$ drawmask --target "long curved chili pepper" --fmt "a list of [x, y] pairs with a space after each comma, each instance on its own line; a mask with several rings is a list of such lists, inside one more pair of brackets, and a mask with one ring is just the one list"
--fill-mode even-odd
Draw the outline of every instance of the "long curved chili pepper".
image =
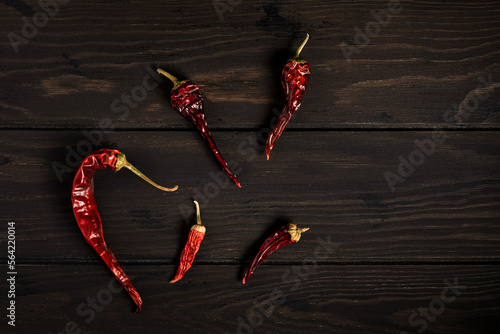
[[109, 168], [118, 172], [122, 168], [126, 168], [142, 178], [149, 183], [158, 188], [165, 191], [175, 191], [179, 187], [167, 188], [160, 186], [152, 181], [143, 174], [127, 161], [125, 155], [117, 150], [109, 149], [102, 149], [93, 152], [82, 161], [77, 170], [73, 183], [71, 196], [73, 211], [79, 227], [83, 234], [88, 244], [95, 250], [110, 269], [115, 277], [128, 292], [137, 306], [135, 313], [140, 312], [142, 305], [142, 301], [137, 291], [133, 286], [130, 280], [120, 266], [112, 251], [108, 248], [104, 239], [101, 218], [97, 209], [97, 205], [94, 196], [94, 175], [96, 170]]
[[208, 143], [218, 162], [226, 173], [236, 184], [240, 188], [242, 188], [235, 174], [230, 169], [222, 155], [219, 151], [209, 130], [203, 105], [203, 100], [201, 92], [198, 86], [189, 80], [180, 81], [175, 77], [169, 73], [161, 69], [157, 69], [157, 72], [169, 78], [174, 84], [171, 94], [171, 103], [173, 108], [179, 111], [181, 115], [192, 122], [200, 132], [202, 136]]
[[197, 224], [192, 226], [189, 233], [187, 242], [181, 254], [180, 264], [174, 279], [169, 282], [174, 283], [178, 281], [183, 278], [184, 274], [190, 269], [194, 260], [195, 256], [199, 249], [206, 232], [206, 228], [201, 224], [200, 210], [198, 202], [194, 201], [196, 208], [197, 220]]
[[258, 266], [271, 254], [282, 246], [286, 245], [300, 241], [301, 233], [305, 232], [309, 230], [309, 228], [298, 228], [297, 225], [289, 223], [280, 228], [265, 240], [258, 252], [254, 257], [249, 266], [241, 283], [246, 284], [246, 282], [250, 277]]
[[286, 96], [286, 104], [274, 126], [273, 130], [268, 137], [266, 145], [266, 150], [267, 160], [269, 160], [270, 153], [275, 143], [278, 139], [294, 113], [297, 111], [301, 104], [310, 76], [310, 66], [305, 60], [300, 58], [300, 53], [307, 42], [309, 38], [308, 33], [305, 39], [298, 49], [294, 57], [287, 62], [283, 69], [281, 80], [284, 92]]

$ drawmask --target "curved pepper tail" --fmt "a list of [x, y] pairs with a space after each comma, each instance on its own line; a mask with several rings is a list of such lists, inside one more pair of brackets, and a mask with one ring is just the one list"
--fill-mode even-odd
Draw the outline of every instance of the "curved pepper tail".
[[177, 274], [174, 278], [174, 279], [171, 280], [170, 283], [174, 283], [178, 281], [183, 278], [183, 275], [181, 275]]
[[224, 171], [231, 180], [233, 180], [238, 187], [241, 188], [241, 185], [236, 176], [231, 170], [228, 165], [224, 158], [217, 147], [213, 138], [209, 130], [208, 131], [208, 126], [205, 126], [204, 132], [199, 126], [199, 128], [202, 136], [207, 142], [210, 148], [214, 154], [221, 167], [222, 167]]
[[251, 272], [247, 272], [242, 281], [242, 284], [246, 284], [246, 282], [250, 277], [252, 273]]
[[115, 277], [128, 293], [133, 300], [137, 307], [134, 313], [137, 314], [142, 308], [143, 303], [141, 298], [138, 292], [133, 285], [131, 281], [119, 264], [113, 252], [108, 248], [104, 244], [104, 240], [102, 240], [103, 244], [94, 244], [89, 242], [94, 249], [100, 256], [105, 263], [112, 272]]
[[241, 185], [237, 179], [236, 176], [234, 176], [230, 178], [234, 181], [238, 188], [241, 188]]
[[136, 305], [136, 309], [133, 313], [137, 314], [141, 311], [143, 302], [137, 291], [132, 287], [133, 290], [127, 290], [134, 301]]
[[277, 140], [278, 140], [286, 126], [290, 120], [292, 115], [288, 113], [288, 109], [289, 108], [285, 107], [275, 124], [273, 129], [269, 135], [268, 139], [266, 143], [266, 150], [267, 160], [269, 160], [270, 153], [274, 146]]
[[274, 139], [274, 131], [272, 131], [269, 136], [266, 143], [266, 156], [267, 160], [269, 160], [271, 151], [273, 147], [274, 143], [272, 142], [274, 142], [273, 137]]
[[218, 152], [214, 153], [219, 163], [222, 167], [224, 171], [231, 180], [236, 184], [238, 188], [241, 188], [241, 185], [237, 178], [237, 177], [231, 170], [222, 156], [218, 150], [216, 151]]

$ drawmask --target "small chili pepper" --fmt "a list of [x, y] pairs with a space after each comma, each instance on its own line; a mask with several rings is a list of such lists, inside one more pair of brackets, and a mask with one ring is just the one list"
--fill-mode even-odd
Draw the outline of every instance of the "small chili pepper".
[[282, 246], [286, 245], [300, 241], [301, 233], [309, 230], [309, 228], [298, 228], [297, 225], [289, 223], [280, 228], [265, 240], [258, 252], [254, 257], [249, 266], [241, 283], [246, 284], [246, 282], [250, 277], [258, 266], [271, 254]]
[[183, 278], [184, 274], [190, 269], [194, 260], [195, 256], [199, 249], [201, 243], [204, 238], [206, 232], [206, 228], [201, 224], [200, 210], [198, 202], [194, 201], [196, 208], [197, 220], [197, 224], [192, 226], [189, 233], [187, 242], [181, 254], [180, 263], [176, 274], [173, 280], [170, 281], [170, 283], [174, 283], [178, 281]]
[[94, 196], [94, 175], [96, 170], [110, 168], [118, 172], [122, 168], [126, 168], [142, 178], [149, 183], [158, 188], [165, 191], [175, 191], [179, 187], [167, 188], [160, 186], [149, 179], [126, 160], [126, 156], [117, 150], [107, 149], [102, 149], [93, 152], [82, 161], [78, 168], [73, 182], [71, 199], [74, 214], [80, 229], [89, 245], [95, 250], [110, 269], [115, 277], [130, 295], [137, 306], [135, 313], [140, 312], [142, 305], [142, 301], [137, 291], [133, 286], [130, 280], [120, 266], [113, 252], [108, 248], [104, 239], [101, 219], [99, 214]]
[[273, 130], [268, 137], [266, 145], [266, 150], [267, 160], [269, 160], [270, 153], [275, 143], [278, 139], [294, 113], [297, 111], [301, 104], [310, 76], [310, 66], [306, 60], [300, 58], [300, 53], [309, 39], [308, 33], [305, 39], [298, 49], [294, 57], [287, 62], [283, 69], [281, 81], [286, 98], [286, 104], [274, 126]]
[[173, 108], [179, 111], [181, 115], [192, 122], [200, 132], [202, 136], [208, 143], [217, 160], [227, 174], [236, 184], [240, 188], [242, 188], [235, 174], [230, 169], [222, 155], [219, 151], [209, 130], [203, 105], [203, 100], [201, 92], [197, 85], [188, 80], [180, 81], [174, 76], [167, 72], [161, 69], [157, 69], [157, 72], [165, 76], [174, 83], [171, 94], [171, 103]]

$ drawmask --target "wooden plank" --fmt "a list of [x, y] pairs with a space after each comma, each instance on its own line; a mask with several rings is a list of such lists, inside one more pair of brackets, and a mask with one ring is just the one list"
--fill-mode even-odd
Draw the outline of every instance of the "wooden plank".
[[[319, 238], [331, 237], [332, 242], [341, 243], [337, 256], [330, 262], [385, 261], [441, 261], [498, 260], [500, 254], [499, 241], [500, 133], [485, 131], [445, 132], [444, 142], [435, 145], [434, 152], [409, 176], [391, 192], [384, 175], [387, 171], [398, 173], [399, 157], [418, 159], [414, 139], [424, 141], [433, 139], [432, 132], [286, 132], [276, 145], [268, 162], [262, 152], [253, 155], [249, 149], [255, 132], [216, 132], [215, 138], [226, 159], [238, 162], [240, 180], [244, 188], [239, 189], [222, 174], [207, 147], [196, 133], [188, 132], [116, 132], [104, 135], [101, 145], [116, 147], [127, 154], [130, 161], [157, 182], [167, 186], [180, 185], [176, 193], [164, 193], [148, 185], [128, 171], [118, 172], [104, 171], [96, 175], [96, 198], [104, 223], [107, 242], [121, 261], [167, 263], [176, 263], [190, 227], [194, 222], [192, 199], [198, 199], [202, 205], [202, 218], [209, 231], [196, 260], [202, 263], [240, 263], [249, 259], [258, 247], [258, 243], [274, 227], [287, 221], [312, 228], [299, 242], [270, 257], [271, 263], [292, 263], [312, 253]], [[60, 184], [51, 165], [54, 161], [64, 165], [69, 153], [62, 143], [77, 151], [86, 147], [84, 134], [77, 131], [2, 131], [0, 135], [2, 150], [0, 173], [2, 218], [4, 222], [15, 221], [18, 227], [18, 255], [24, 262], [53, 261], [98, 261], [97, 256], [84, 241], [72, 214], [70, 197], [73, 173], [64, 173]], [[211, 177], [220, 173], [220, 187]]]
[[[284, 98], [279, 80], [282, 68], [307, 31], [312, 37], [302, 55], [312, 64], [313, 72], [303, 105], [288, 127], [297, 129], [380, 128], [428, 128], [432, 126], [455, 127], [457, 121], [446, 116], [454, 113], [468, 127], [499, 128], [500, 66], [498, 62], [500, 4], [495, 2], [401, 2], [401, 11], [392, 14], [386, 26], [378, 25], [372, 13], [387, 10], [388, 1], [353, 1], [321, 2], [310, 0], [273, 4], [266, 1], [242, 2], [225, 11], [221, 20], [212, 2], [187, 1], [158, 3], [144, 0], [126, 1], [89, 1], [60, 5], [59, 11], [25, 44], [19, 45], [17, 55], [7, 37], [0, 41], [3, 52], [0, 63], [2, 85], [0, 91], [0, 128], [99, 128], [101, 119], [111, 119], [113, 127], [125, 129], [192, 129], [190, 125], [169, 106], [168, 96], [171, 85], [164, 82], [160, 87], [145, 89], [156, 85], [147, 69], [160, 65], [181, 78], [190, 78], [199, 84], [205, 97], [209, 122], [213, 129], [266, 128], [274, 108], [281, 110]], [[22, 36], [23, 16], [32, 23], [31, 14], [41, 10], [36, 0], [27, 0], [24, 7], [3, 5], [0, 17], [2, 31]], [[363, 31], [366, 26], [374, 30], [368, 42], [357, 36], [356, 27]], [[347, 61], [341, 47], [343, 43], [358, 50]], [[467, 113], [467, 102], [472, 111]]]
[[[20, 290], [16, 298], [17, 309], [16, 332], [61, 333], [69, 325], [73, 333], [111, 333], [117, 331], [128, 333], [146, 332], [201, 333], [300, 333], [311, 331], [318, 333], [415, 333], [423, 328], [430, 333], [494, 333], [499, 326], [498, 307], [500, 300], [499, 267], [486, 265], [434, 266], [320, 266], [308, 273], [302, 269], [303, 278], [299, 279], [290, 266], [262, 266], [244, 287], [238, 279], [240, 268], [236, 266], [194, 266], [182, 281], [175, 284], [168, 283], [175, 270], [174, 266], [130, 265], [126, 267], [144, 302], [144, 308], [139, 315], [132, 315], [132, 302], [126, 293], [108, 289], [109, 284], [116, 284], [107, 269], [97, 265], [83, 266], [66, 265], [50, 266], [20, 266], [16, 284]], [[14, 333], [6, 325], [4, 320], [0, 325], [3, 333]], [[428, 320], [422, 316], [427, 309]], [[92, 311], [92, 299], [97, 311]]]

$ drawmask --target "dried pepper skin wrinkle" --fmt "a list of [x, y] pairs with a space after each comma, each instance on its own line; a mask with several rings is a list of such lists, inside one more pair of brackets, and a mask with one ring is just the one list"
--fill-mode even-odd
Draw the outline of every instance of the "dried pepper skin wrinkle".
[[197, 224], [193, 225], [190, 230], [188, 237], [188, 240], [182, 252], [179, 266], [176, 274], [173, 280], [170, 281], [170, 283], [174, 283], [178, 281], [183, 278], [184, 274], [190, 269], [194, 260], [195, 256], [198, 251], [206, 233], [206, 229], [201, 222], [200, 211], [198, 202], [194, 201], [197, 211]]
[[127, 168], [151, 184], [160, 189], [166, 191], [173, 191], [177, 190], [177, 186], [170, 188], [161, 187], [145, 176], [127, 161], [125, 155], [117, 150], [106, 149], [102, 149], [92, 153], [82, 160], [74, 178], [71, 197], [74, 215], [79, 227], [87, 242], [99, 255], [112, 272], [115, 277], [126, 290], [129, 294], [137, 306], [136, 313], [138, 313], [142, 307], [142, 301], [137, 291], [133, 286], [130, 280], [120, 266], [113, 252], [108, 248], [104, 239], [101, 217], [97, 209], [97, 205], [94, 196], [94, 176], [96, 170], [109, 168], [118, 172], [122, 168]]
[[307, 37], [299, 47], [294, 58], [289, 60], [283, 69], [281, 80], [284, 92], [286, 96], [286, 104], [266, 142], [266, 152], [267, 160], [269, 160], [271, 150], [295, 112], [299, 109], [308, 84], [311, 71], [310, 70], [310, 65], [304, 60], [300, 58], [300, 53], [307, 42], [309, 37], [307, 34]]
[[171, 94], [171, 101], [172, 107], [178, 111], [184, 117], [192, 122], [196, 127], [202, 136], [207, 142], [211, 150], [224, 171], [235, 183], [241, 189], [241, 185], [236, 176], [231, 170], [217, 147], [208, 127], [204, 110], [203, 99], [200, 89], [197, 85], [188, 80], [180, 81], [175, 77], [169, 73], [161, 69], [157, 69], [158, 73], [163, 75], [170, 79], [174, 84]]
[[306, 232], [310, 228], [298, 228], [297, 225], [289, 223], [282, 227], [277, 230], [270, 236], [266, 239], [260, 248], [258, 252], [254, 257], [251, 262], [247, 270], [242, 282], [244, 285], [259, 265], [270, 255], [281, 247], [299, 241], [301, 236], [301, 233]]

